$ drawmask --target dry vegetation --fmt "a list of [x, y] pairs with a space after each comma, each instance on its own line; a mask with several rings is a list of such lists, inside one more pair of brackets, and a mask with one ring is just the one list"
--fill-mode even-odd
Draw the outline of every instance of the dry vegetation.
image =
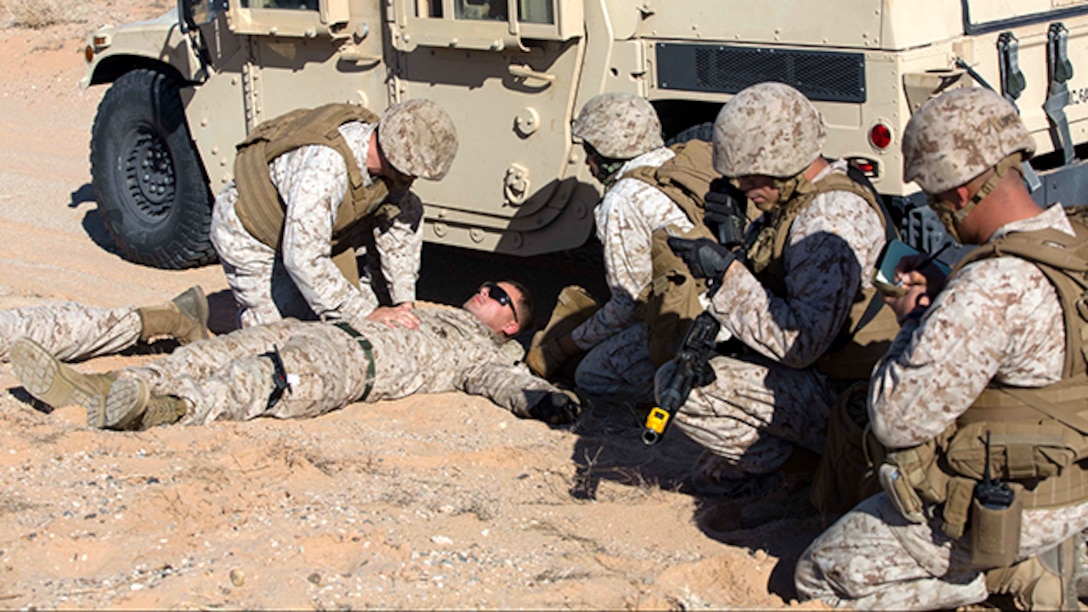
[[21, 27], [33, 29], [40, 29], [48, 26], [65, 23], [83, 23], [86, 19], [86, 7], [78, 3], [73, 3], [62, 0], [0, 0], [0, 27]]

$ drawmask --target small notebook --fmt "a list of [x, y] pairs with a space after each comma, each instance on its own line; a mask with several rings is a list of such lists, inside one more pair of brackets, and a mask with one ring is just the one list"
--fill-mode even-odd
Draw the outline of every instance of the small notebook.
[[[914, 248], [899, 240], [895, 239], [887, 243], [878, 261], [873, 280], [874, 286], [883, 293], [898, 296], [905, 294], [907, 289], [896, 285], [896, 267], [903, 257], [918, 256], [925, 257], [927, 254]], [[932, 262], [947, 275], [952, 271], [947, 265], [939, 261]]]

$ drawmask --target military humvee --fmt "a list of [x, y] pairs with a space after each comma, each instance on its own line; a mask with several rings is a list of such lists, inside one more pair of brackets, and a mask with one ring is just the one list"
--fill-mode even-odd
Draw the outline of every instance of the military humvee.
[[1088, 151], [1088, 0], [914, 0], [538, 0], [179, 0], [177, 10], [151, 21], [104, 28], [92, 34], [85, 49], [86, 73], [82, 86], [113, 83], [100, 105], [91, 140], [92, 175], [103, 221], [126, 258], [169, 269], [198, 265], [215, 259], [207, 234], [212, 196], [232, 178], [234, 147], [256, 124], [290, 110], [333, 101], [355, 102], [378, 112], [395, 102], [414, 97], [430, 97], [446, 108], [458, 126], [462, 146], [449, 174], [441, 183], [416, 182], [426, 207], [425, 236], [429, 241], [523, 256], [573, 249], [588, 240], [599, 192], [570, 133], [571, 120], [586, 100], [603, 91], [630, 91], [647, 97], [658, 109], [668, 139], [704, 134], [723, 103], [743, 87], [769, 79], [792, 84], [813, 100], [831, 125], [827, 154], [848, 159], [862, 169], [901, 217], [907, 236], [916, 246], [944, 238], [937, 222], [925, 214], [915, 186], [902, 182], [899, 139], [913, 109], [932, 96], [950, 88], [981, 84], [995, 88], [1016, 104], [1038, 143], [1036, 193], [1038, 201], [1088, 202], [1084, 159]]

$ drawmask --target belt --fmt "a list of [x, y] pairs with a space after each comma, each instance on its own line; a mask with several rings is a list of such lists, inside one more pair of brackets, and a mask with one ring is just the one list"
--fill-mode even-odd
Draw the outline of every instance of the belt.
[[362, 334], [345, 322], [337, 322], [332, 324], [345, 332], [356, 340], [363, 351], [368, 361], [367, 372], [367, 383], [364, 391], [362, 395], [357, 401], [365, 401], [372, 390], [376, 373], [376, 369], [373, 354], [373, 348], [371, 344]]

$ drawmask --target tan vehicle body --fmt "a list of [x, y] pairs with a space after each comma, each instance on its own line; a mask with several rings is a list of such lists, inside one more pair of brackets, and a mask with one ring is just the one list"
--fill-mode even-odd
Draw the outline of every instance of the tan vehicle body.
[[[1048, 55], [1051, 24], [1064, 26], [1072, 75], [1063, 83], [1070, 93], [1063, 108], [1071, 146], [1088, 143], [1088, 0], [762, 0], [312, 0], [318, 7], [260, 8], [260, 0], [230, 0], [230, 7], [192, 6], [198, 19], [186, 28], [175, 12], [153, 21], [103, 28], [88, 41], [85, 86], [113, 81], [134, 68], [163, 71], [178, 82], [187, 127], [213, 194], [231, 180], [235, 146], [256, 124], [290, 110], [335, 101], [356, 102], [378, 112], [399, 100], [431, 97], [450, 113], [460, 133], [460, 151], [446, 179], [437, 183], [418, 181], [415, 187], [426, 205], [425, 237], [428, 241], [524, 256], [576, 248], [589, 238], [600, 188], [587, 172], [581, 147], [571, 138], [570, 123], [583, 103], [601, 92], [622, 91], [643, 95], [657, 107], [668, 138], [710, 120], [737, 90], [755, 82], [779, 79], [797, 87], [811, 97], [830, 125], [826, 154], [851, 159], [867, 169], [876, 188], [894, 202], [909, 202], [917, 187], [902, 182], [899, 139], [913, 109], [942, 89], [978, 84], [970, 70], [1001, 91], [1018, 64], [1025, 86], [1015, 101], [1044, 155], [1039, 169], [1066, 168], [1063, 186], [1041, 190], [1043, 201], [1055, 193], [1085, 195], [1087, 182], [1081, 165], [1063, 153], [1060, 128], [1053, 130], [1042, 107], [1049, 96]], [[999, 43], [1012, 35], [1016, 49], [1003, 74]], [[185, 206], [185, 194], [177, 194], [173, 206]], [[127, 240], [113, 228], [115, 240]]]

